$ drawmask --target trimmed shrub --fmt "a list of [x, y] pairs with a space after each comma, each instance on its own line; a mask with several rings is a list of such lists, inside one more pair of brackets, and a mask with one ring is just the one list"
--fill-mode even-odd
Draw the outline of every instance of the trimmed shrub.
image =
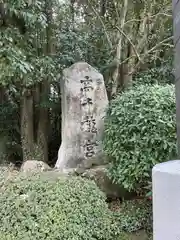
[[123, 232], [130, 233], [137, 232], [140, 230], [144, 230], [149, 233], [150, 232], [152, 232], [152, 205], [150, 201], [146, 200], [132, 200], [130, 201], [126, 201], [121, 205], [121, 209], [120, 212], [116, 212], [115, 214], [117, 221], [119, 224], [119, 229], [123, 230], [121, 231]]
[[141, 231], [139, 232], [130, 234], [128, 233], [122, 232], [120, 236], [119, 235], [119, 240], [153, 240], [151, 237], [147, 236], [145, 232]]
[[1, 219], [0, 224], [0, 235], [1, 239], [22, 240], [37, 240], [41, 239], [56, 240], [107, 240], [116, 239], [117, 231], [112, 214], [108, 209], [104, 195], [96, 186], [94, 182], [75, 177], [55, 180], [48, 180], [42, 179], [40, 175], [32, 177], [21, 178], [6, 185], [6, 191], [1, 190], [0, 207], [0, 215]]
[[140, 192], [144, 186], [146, 187], [151, 178], [151, 173], [152, 167], [156, 164], [173, 158], [177, 156], [176, 141], [176, 131], [175, 108], [175, 101], [174, 86], [170, 85], [163, 86], [157, 85], [141, 85], [136, 87], [132, 88], [118, 96], [116, 99], [111, 102], [105, 121], [104, 146], [104, 150], [111, 160], [108, 171], [109, 177], [115, 182], [121, 184], [130, 191]]

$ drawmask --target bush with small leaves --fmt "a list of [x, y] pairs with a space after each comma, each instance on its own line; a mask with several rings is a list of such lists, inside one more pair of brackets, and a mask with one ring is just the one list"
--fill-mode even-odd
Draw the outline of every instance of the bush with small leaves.
[[104, 150], [111, 160], [108, 172], [109, 177], [115, 182], [122, 185], [130, 191], [141, 192], [151, 179], [151, 172], [152, 168], [155, 164], [175, 158], [177, 156], [176, 139], [175, 101], [174, 85], [167, 85], [163, 86], [157, 85], [141, 85], [132, 88], [118, 96], [115, 100], [112, 101], [107, 112], [107, 116], [105, 120], [104, 145]]
[[134, 80], [133, 84], [135, 85], [146, 84], [152, 84], [150, 85], [157, 84], [163, 85], [170, 84], [174, 84], [174, 80], [173, 67], [172, 65], [174, 65], [169, 63], [164, 63], [162, 66], [153, 68], [150, 68], [144, 71], [140, 72], [137, 73], [133, 80]]
[[94, 182], [77, 177], [62, 178], [57, 180], [47, 180], [40, 175], [35, 175], [35, 176], [18, 178], [5, 186], [5, 191], [1, 189], [0, 208], [0, 235], [1, 239], [12, 240], [46, 240], [44, 239], [53, 240], [57, 239], [62, 240], [112, 240], [117, 239], [118, 230], [114, 221], [113, 216], [107, 206], [104, 195], [97, 187]]
[[140, 200], [139, 199], [137, 200], [126, 201], [122, 204], [120, 212], [115, 212], [115, 216], [119, 224], [119, 228], [120, 230], [121, 228], [122, 232], [130, 233], [137, 232], [140, 230], [145, 230], [147, 233], [152, 232], [152, 203], [149, 201], [144, 199]]
[[174, 74], [173, 61], [173, 56], [170, 54], [168, 54], [168, 58], [164, 58], [159, 64], [157, 62], [157, 65], [151, 65], [146, 69], [142, 71], [139, 71], [134, 75], [133, 79], [133, 83], [134, 85], [147, 84], [152, 84], [150, 85], [157, 84], [163, 85], [170, 84], [174, 84], [175, 82]]

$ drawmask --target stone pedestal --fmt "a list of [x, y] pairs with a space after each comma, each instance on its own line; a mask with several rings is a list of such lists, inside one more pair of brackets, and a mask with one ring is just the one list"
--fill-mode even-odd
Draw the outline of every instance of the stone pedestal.
[[153, 169], [153, 223], [154, 233], [153, 240], [180, 240], [180, 160], [174, 160], [176, 161], [171, 161], [164, 163], [156, 165]]

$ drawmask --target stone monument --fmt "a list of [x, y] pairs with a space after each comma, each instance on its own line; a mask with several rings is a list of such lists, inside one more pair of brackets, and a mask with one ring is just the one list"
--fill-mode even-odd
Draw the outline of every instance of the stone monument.
[[[153, 169], [153, 232], [153, 240], [176, 240], [180, 239], [180, 176], [180, 160], [176, 160], [156, 165]], [[178, 149], [178, 153], [180, 156], [180, 0], [172, 0], [173, 16], [174, 37], [175, 53], [175, 75], [176, 97], [176, 115], [177, 127]]]
[[[179, 201], [180, 197], [180, 160], [177, 160], [159, 164], [154, 167], [152, 175], [153, 179], [153, 240], [176, 240], [180, 239], [180, 205]], [[176, 97], [176, 114], [177, 128], [178, 148], [178, 152], [180, 156], [180, 0], [172, 0], [173, 16], [174, 39], [175, 51], [175, 75]]]
[[153, 169], [153, 240], [176, 240], [180, 239], [180, 160], [171, 161], [159, 164], [156, 165]]
[[178, 149], [178, 154], [180, 158], [180, 0], [172, 0], [173, 18], [174, 39], [175, 53], [174, 61], [175, 71], [175, 79], [176, 97], [176, 113], [177, 131]]
[[62, 142], [58, 154], [58, 159], [55, 168], [62, 170], [76, 168], [82, 164], [85, 165], [90, 165], [93, 158], [98, 162], [102, 155], [102, 146], [101, 142], [104, 126], [104, 119], [103, 121], [108, 104], [108, 100], [103, 77], [98, 71], [85, 62], [79, 62], [66, 69], [63, 72], [64, 79], [61, 83], [62, 105]]

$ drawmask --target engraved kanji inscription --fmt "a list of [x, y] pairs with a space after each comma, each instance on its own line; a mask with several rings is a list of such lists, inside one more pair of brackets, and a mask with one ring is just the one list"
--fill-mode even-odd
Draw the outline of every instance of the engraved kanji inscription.
[[81, 80], [80, 81], [82, 85], [83, 83], [83, 87], [80, 89], [86, 92], [93, 90], [92, 84], [92, 80], [89, 76], [85, 76], [85, 79]]
[[85, 157], [90, 158], [88, 157], [93, 157], [94, 154], [95, 156], [95, 150], [96, 146], [98, 146], [97, 142], [96, 141], [86, 140], [84, 146], [84, 151]]
[[97, 133], [96, 121], [94, 117], [91, 115], [90, 115], [83, 117], [83, 120], [81, 122], [82, 130], [84, 130], [88, 132], [95, 133]]
[[93, 90], [92, 83], [92, 79], [91, 79], [87, 76], [85, 76], [85, 79], [81, 80], [80, 81], [83, 86], [80, 89], [81, 94], [81, 98], [80, 102], [82, 106], [87, 105], [91, 105], [93, 104], [92, 100], [93, 99], [89, 97], [88, 94], [89, 92]]
[[89, 105], [87, 104], [92, 105], [93, 104], [92, 99], [86, 96], [82, 96], [80, 100], [80, 103], [82, 106]]

